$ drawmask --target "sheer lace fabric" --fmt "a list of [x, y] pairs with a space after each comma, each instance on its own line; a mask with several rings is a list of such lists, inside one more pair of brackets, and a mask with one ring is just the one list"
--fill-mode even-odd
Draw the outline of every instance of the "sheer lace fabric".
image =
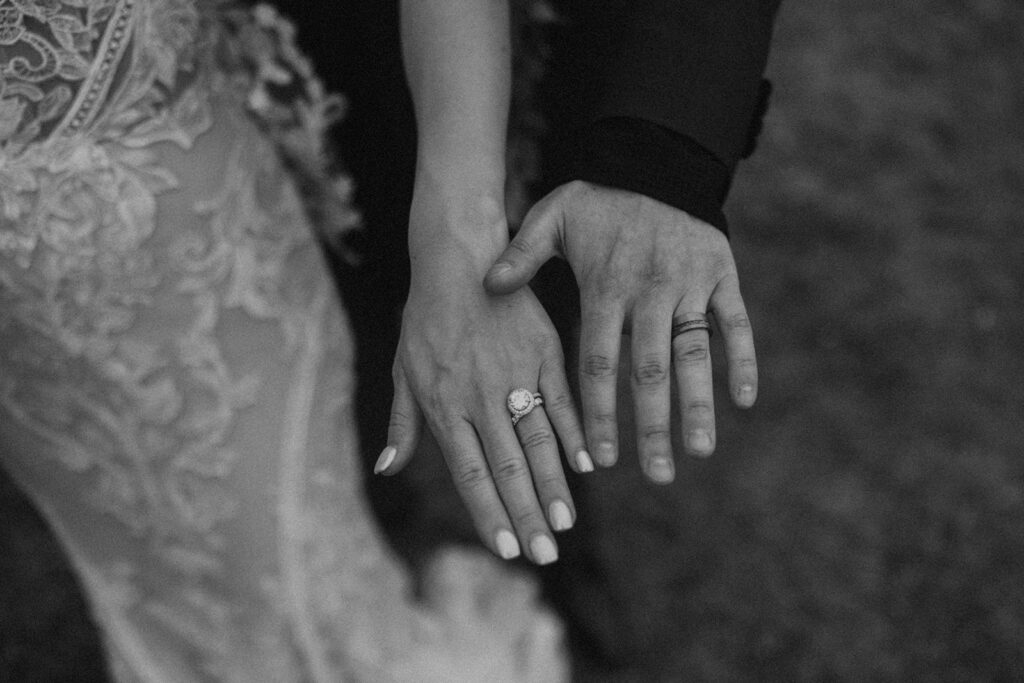
[[509, 574], [486, 556], [452, 551], [439, 558], [427, 581], [426, 604], [411, 603], [407, 578], [383, 545], [362, 498], [352, 415], [352, 346], [343, 312], [321, 259], [311, 214], [341, 231], [353, 223], [345, 178], [330, 178], [319, 141], [341, 103], [325, 95], [292, 44], [289, 27], [266, 5], [251, 12], [220, 2], [181, 0], [0, 0], [0, 459], [41, 508], [75, 563], [107, 641], [113, 674], [121, 681], [396, 681], [561, 680], [565, 674], [556, 622], [536, 606], [533, 585]]

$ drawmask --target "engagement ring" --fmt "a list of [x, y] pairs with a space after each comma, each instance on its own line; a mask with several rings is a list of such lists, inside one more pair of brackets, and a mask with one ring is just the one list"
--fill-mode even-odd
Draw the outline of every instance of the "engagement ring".
[[515, 427], [519, 420], [527, 415], [537, 406], [541, 405], [543, 401], [541, 394], [532, 392], [526, 389], [518, 388], [509, 393], [507, 400], [507, 406], [512, 418], [512, 423]]

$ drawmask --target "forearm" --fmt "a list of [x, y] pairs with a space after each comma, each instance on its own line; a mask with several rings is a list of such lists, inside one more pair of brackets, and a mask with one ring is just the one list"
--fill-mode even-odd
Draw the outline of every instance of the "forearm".
[[401, 6], [403, 55], [418, 126], [417, 183], [427, 183], [444, 194], [472, 194], [490, 199], [500, 209], [505, 177], [505, 147], [510, 89], [510, 44], [507, 0], [403, 0]]

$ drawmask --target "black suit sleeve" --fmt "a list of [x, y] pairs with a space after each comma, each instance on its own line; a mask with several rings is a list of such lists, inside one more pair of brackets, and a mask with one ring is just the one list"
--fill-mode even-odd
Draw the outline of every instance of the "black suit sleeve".
[[576, 132], [574, 152], [566, 172], [571, 177], [643, 193], [677, 207], [724, 230], [727, 224], [721, 210], [737, 163], [752, 151], [771, 89], [763, 78], [778, 0], [634, 0], [616, 12], [608, 11], [598, 20], [618, 24], [590, 35], [610, 40], [603, 46], [592, 47], [594, 71], [588, 74], [589, 115]]

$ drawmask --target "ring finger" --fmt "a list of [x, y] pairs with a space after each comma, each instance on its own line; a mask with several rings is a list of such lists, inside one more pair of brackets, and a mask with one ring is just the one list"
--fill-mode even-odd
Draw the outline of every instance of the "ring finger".
[[533, 474], [518, 441], [506, 408], [502, 406], [486, 415], [484, 420], [477, 427], [496, 487], [521, 543], [531, 560], [539, 564], [547, 564], [557, 559], [557, 547], [539, 503], [533, 481]]
[[[672, 359], [674, 371], [679, 390], [682, 432], [684, 449], [688, 454], [705, 457], [711, 455], [714, 450], [716, 440], [711, 360], [709, 349], [709, 330], [695, 328], [682, 330], [672, 338]], [[705, 318], [704, 306], [697, 307], [689, 303], [678, 307], [673, 318], [674, 327], [680, 322]]]
[[575, 513], [562, 466], [555, 436], [550, 422], [543, 406], [537, 406], [528, 414], [520, 419], [515, 429], [529, 464], [538, 497], [552, 528], [556, 531], [566, 531], [574, 525]]

